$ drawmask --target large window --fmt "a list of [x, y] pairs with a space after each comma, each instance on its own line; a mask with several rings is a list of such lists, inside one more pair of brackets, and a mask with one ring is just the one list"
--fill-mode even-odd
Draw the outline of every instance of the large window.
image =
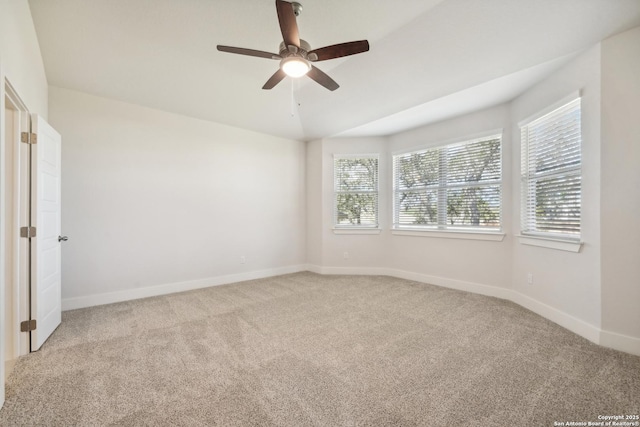
[[334, 223], [336, 227], [378, 227], [378, 156], [359, 156], [334, 156], [334, 163]]
[[581, 104], [579, 98], [547, 114], [521, 126], [522, 162], [521, 168], [522, 202], [521, 226], [523, 234], [572, 240], [580, 240], [581, 206]]
[[488, 137], [396, 155], [393, 157], [394, 177], [394, 228], [415, 228], [445, 230], [501, 230], [501, 134]]

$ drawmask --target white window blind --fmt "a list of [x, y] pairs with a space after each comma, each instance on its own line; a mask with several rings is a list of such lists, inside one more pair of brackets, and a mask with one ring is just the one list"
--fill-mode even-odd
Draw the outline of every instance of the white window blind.
[[562, 239], [579, 240], [580, 236], [581, 208], [581, 100], [579, 98], [521, 127], [521, 170], [522, 176], [521, 185], [522, 203], [521, 226], [523, 234], [536, 235]]
[[334, 159], [334, 223], [336, 227], [378, 227], [378, 156], [359, 156], [355, 157], [337, 156]]
[[393, 159], [394, 175], [394, 228], [430, 228], [442, 230], [471, 229], [501, 230], [501, 134], [492, 136], [444, 146], [395, 155]]

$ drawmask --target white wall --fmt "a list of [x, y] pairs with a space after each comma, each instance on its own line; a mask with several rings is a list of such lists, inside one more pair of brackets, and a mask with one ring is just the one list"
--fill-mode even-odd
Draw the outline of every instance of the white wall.
[[[329, 138], [311, 143], [308, 150], [307, 171], [315, 171], [312, 186], [308, 188], [308, 205], [321, 210], [320, 223], [315, 213], [310, 208], [309, 215], [316, 216], [308, 225], [308, 244], [321, 249], [321, 255], [309, 260], [314, 271], [326, 273], [379, 274], [388, 274], [496, 295], [510, 286], [511, 236], [507, 236], [503, 241], [486, 241], [393, 235], [391, 231], [392, 215], [392, 153], [419, 147], [441, 144], [455, 138], [472, 137], [480, 133], [503, 130], [503, 168], [505, 177], [509, 177], [511, 168], [510, 159], [511, 155], [508, 105], [501, 105], [450, 120], [387, 137], [351, 138]], [[380, 154], [379, 173], [379, 218], [381, 234], [335, 234], [333, 230], [333, 156], [337, 154], [358, 154]], [[510, 179], [504, 178], [504, 206], [510, 206]], [[507, 208], [503, 218], [505, 229], [509, 229], [511, 224], [510, 212]], [[321, 185], [318, 181], [318, 166], [322, 171]], [[343, 256], [346, 251], [349, 255], [347, 260]]]
[[602, 121], [601, 125], [602, 145], [601, 165], [602, 169], [601, 221], [602, 233], [602, 329], [633, 337], [640, 342], [640, 224], [638, 217], [640, 206], [640, 26], [604, 41], [602, 45]]
[[322, 193], [323, 181], [322, 158], [322, 140], [307, 142], [306, 155], [306, 206], [307, 216], [306, 229], [307, 247], [306, 251], [307, 257], [307, 264], [319, 266], [323, 264], [323, 218], [325, 214], [322, 199], [319, 195]]
[[[503, 167], [505, 176], [509, 176], [510, 166], [510, 139], [508, 106], [502, 105], [450, 120], [387, 137], [353, 138], [330, 138], [314, 142], [314, 151], [308, 150], [308, 171], [313, 170], [320, 161], [322, 172], [322, 184], [315, 184], [307, 196], [314, 201], [316, 209], [321, 200], [321, 222], [309, 221], [309, 228], [314, 234], [308, 233], [308, 243], [322, 248], [321, 264], [317, 264], [317, 260], [308, 261], [316, 271], [330, 273], [390, 274], [444, 285], [496, 294], [495, 288], [508, 288], [510, 284], [511, 237], [507, 236], [504, 241], [485, 241], [393, 235], [391, 231], [392, 215], [392, 153], [418, 147], [441, 144], [454, 138], [469, 137], [484, 132], [505, 130], [503, 137]], [[380, 154], [379, 173], [379, 218], [381, 233], [376, 235], [338, 234], [333, 233], [333, 154]], [[504, 184], [505, 207], [510, 205], [510, 182], [507, 178]], [[506, 229], [510, 227], [510, 216], [508, 210], [503, 219]], [[344, 259], [344, 251], [349, 253], [348, 259]]]
[[46, 119], [48, 111], [47, 98], [48, 89], [45, 71], [35, 30], [27, 0], [0, 0], [0, 64], [3, 76], [8, 79], [23, 101], [32, 113], [37, 113]]
[[[520, 244], [518, 240], [513, 240], [513, 269], [512, 286], [515, 291], [562, 313], [564, 319], [553, 319], [560, 322], [571, 322], [575, 321], [573, 325], [565, 323], [568, 327], [583, 327], [592, 332], [597, 331], [601, 322], [600, 274], [600, 45], [584, 53], [545, 80], [531, 88], [512, 102], [511, 116], [513, 124], [512, 183], [513, 192], [512, 215], [514, 219], [520, 218], [520, 187], [519, 183], [520, 147], [520, 131], [517, 123], [556, 103], [576, 91], [580, 91], [582, 96], [581, 118], [582, 128], [582, 184], [581, 237], [584, 244], [580, 254]], [[516, 236], [521, 229], [516, 219], [512, 224], [511, 233]], [[533, 285], [527, 285], [527, 273], [533, 273]]]
[[[379, 197], [380, 203], [379, 222], [384, 225], [387, 221], [386, 202], [386, 194], [383, 188], [384, 184], [388, 179], [387, 172], [387, 162], [385, 138], [328, 138], [312, 144], [321, 144], [321, 152], [314, 155], [314, 159], [320, 166], [321, 184], [312, 189], [317, 200], [321, 201], [321, 205], [316, 207], [320, 210], [319, 221], [309, 222], [313, 233], [308, 236], [313, 245], [317, 246], [316, 240], [320, 239], [321, 255], [319, 264], [314, 260], [308, 260], [315, 268], [322, 267], [319, 271], [330, 271], [338, 273], [358, 273], [363, 267], [368, 269], [381, 266], [384, 260], [386, 234], [367, 235], [345, 234], [336, 235], [333, 230], [334, 188], [333, 164], [335, 155], [344, 154], [379, 154], [379, 180], [380, 186]], [[344, 257], [344, 252], [348, 252], [348, 259]]]
[[[307, 195], [308, 205], [322, 209], [322, 223], [307, 226], [315, 233], [312, 242], [322, 250], [321, 264], [312, 263], [316, 271], [328, 273], [350, 272], [368, 274], [388, 274], [510, 299], [595, 342], [640, 355], [640, 310], [636, 309], [640, 298], [640, 226], [633, 215], [640, 210], [640, 199], [635, 197], [640, 186], [640, 144], [640, 125], [637, 114], [640, 109], [640, 29], [636, 28], [612, 38], [582, 53], [568, 64], [509, 103], [380, 139], [328, 139], [314, 142], [313, 157], [307, 157], [307, 168], [316, 172], [321, 162], [322, 185], [316, 175]], [[503, 127], [503, 223], [506, 236], [503, 242], [447, 239], [395, 235], [391, 233], [391, 153], [444, 142]], [[517, 237], [520, 232], [520, 131], [518, 123], [577, 91], [582, 96], [582, 250], [578, 253], [522, 244]], [[331, 233], [332, 192], [332, 153], [381, 152], [381, 234], [376, 236], [342, 236]], [[344, 250], [363, 254], [361, 258], [351, 256], [348, 261], [341, 259]], [[533, 273], [533, 285], [526, 284], [528, 273]]]
[[[388, 257], [394, 269], [431, 276], [433, 282], [439, 278], [478, 285], [506, 288], [510, 287], [510, 269], [505, 267], [511, 264], [511, 235], [507, 235], [503, 241], [485, 241], [415, 236], [406, 236], [392, 235], [389, 241]], [[509, 129], [509, 112], [507, 104], [495, 107], [398, 134], [390, 137], [389, 148], [390, 153], [400, 152], [422, 147], [440, 145], [449, 141], [494, 131], [502, 131], [503, 205], [503, 230], [509, 230], [512, 222], [507, 208], [511, 202], [510, 185], [510, 173], [511, 135]], [[387, 192], [392, 193], [391, 179], [387, 183]]]
[[[47, 117], [47, 82], [36, 34], [30, 12], [29, 6], [26, 0], [0, 0], [0, 113], [0, 163], [4, 162], [6, 141], [5, 140], [5, 79], [9, 81], [31, 112]], [[5, 254], [5, 242], [6, 238], [4, 234], [6, 206], [4, 202], [0, 208], [0, 270], [4, 272]], [[4, 401], [5, 392], [4, 381], [4, 360], [0, 360], [0, 407]], [[0, 318], [0, 355], [5, 355], [5, 342], [4, 337], [5, 327], [3, 314]], [[4, 293], [5, 285], [3, 273], [0, 277], [0, 307], [5, 307], [5, 297]], [[6, 187], [4, 174], [0, 174], [0, 200], [4, 200]]]
[[[62, 89], [50, 87], [50, 122], [63, 136], [62, 162], [63, 166], [63, 233], [70, 237], [63, 247], [63, 308], [69, 308], [268, 275], [300, 270], [305, 262], [305, 144]], [[240, 256], [246, 256], [246, 264], [241, 264]]]

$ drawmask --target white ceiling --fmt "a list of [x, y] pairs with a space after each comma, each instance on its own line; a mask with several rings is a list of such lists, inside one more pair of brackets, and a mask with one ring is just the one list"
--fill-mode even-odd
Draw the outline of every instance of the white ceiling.
[[349, 136], [386, 135], [507, 101], [560, 67], [575, 54], [616, 33], [640, 25], [640, 0], [302, 0], [303, 11], [298, 20], [301, 36], [315, 48], [347, 41], [369, 39], [371, 52], [315, 64], [342, 85], [333, 93], [304, 77], [294, 81], [288, 78], [269, 92], [260, 88], [277, 69], [278, 61], [217, 52], [216, 45], [221, 44], [277, 52], [281, 39], [273, 0], [29, 0], [49, 84], [292, 139], [310, 140], [339, 134]]

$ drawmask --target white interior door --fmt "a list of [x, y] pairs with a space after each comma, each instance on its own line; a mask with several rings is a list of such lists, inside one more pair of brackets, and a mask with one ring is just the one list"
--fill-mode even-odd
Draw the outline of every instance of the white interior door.
[[31, 241], [31, 317], [36, 320], [36, 329], [31, 331], [31, 351], [37, 351], [61, 322], [61, 245], [59, 238], [61, 231], [61, 136], [42, 118], [34, 114], [32, 118], [32, 133], [37, 134], [37, 142], [31, 146], [32, 166], [32, 195], [31, 218], [32, 224], [36, 224], [36, 235]]

